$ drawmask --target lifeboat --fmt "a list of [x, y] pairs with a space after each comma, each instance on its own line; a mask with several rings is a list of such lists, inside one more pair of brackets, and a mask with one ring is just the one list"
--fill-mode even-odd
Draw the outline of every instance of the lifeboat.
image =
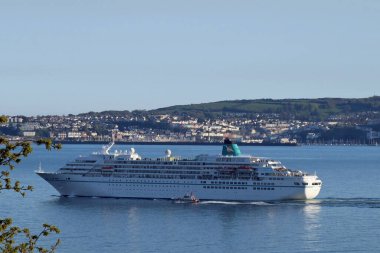
[[114, 167], [110, 166], [104, 166], [101, 168], [101, 172], [104, 176], [104, 174], [107, 175], [112, 174], [114, 171]]
[[252, 167], [248, 166], [240, 166], [239, 165], [238, 170], [243, 171], [252, 171]]

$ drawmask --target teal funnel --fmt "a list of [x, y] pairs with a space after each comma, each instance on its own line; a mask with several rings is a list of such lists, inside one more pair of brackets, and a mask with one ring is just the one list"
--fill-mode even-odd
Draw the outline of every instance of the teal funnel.
[[229, 139], [225, 139], [224, 142], [222, 153], [223, 156], [238, 156], [242, 153], [241, 152], [237, 144], [233, 144]]

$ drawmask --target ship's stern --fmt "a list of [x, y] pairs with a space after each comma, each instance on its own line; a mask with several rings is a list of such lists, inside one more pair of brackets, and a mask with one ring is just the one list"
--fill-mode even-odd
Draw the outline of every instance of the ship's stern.
[[305, 199], [312, 199], [316, 198], [319, 194], [321, 190], [322, 185], [322, 181], [316, 176], [306, 176], [305, 175], [303, 184], [306, 186], [305, 189], [304, 193], [305, 195]]

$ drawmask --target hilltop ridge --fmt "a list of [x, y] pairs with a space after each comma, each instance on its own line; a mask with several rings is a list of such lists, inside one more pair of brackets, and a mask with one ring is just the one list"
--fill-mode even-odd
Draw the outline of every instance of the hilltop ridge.
[[177, 105], [150, 110], [137, 110], [133, 111], [123, 110], [109, 110], [101, 112], [91, 112], [78, 114], [80, 116], [93, 115], [114, 115], [112, 116], [123, 115], [163, 114], [180, 115], [187, 115], [199, 118], [211, 118], [228, 114], [254, 114], [259, 113], [278, 114], [281, 119], [293, 119], [319, 121], [328, 119], [330, 117], [336, 115], [376, 111], [380, 111], [380, 96], [374, 96], [366, 98], [321, 98], [309, 99], [305, 98], [295, 99], [257, 99], [229, 100], [195, 104]]
[[339, 114], [353, 113], [373, 111], [380, 111], [380, 96], [372, 96], [374, 97], [362, 98], [335, 98], [297, 99], [263, 99], [241, 100], [232, 100], [186, 105], [178, 105], [151, 110], [150, 113], [189, 114], [205, 114], [211, 116], [219, 115], [225, 113], [243, 113], [247, 114], [256, 113], [275, 113], [280, 115], [283, 119], [290, 117], [303, 120], [323, 120], [332, 115]]

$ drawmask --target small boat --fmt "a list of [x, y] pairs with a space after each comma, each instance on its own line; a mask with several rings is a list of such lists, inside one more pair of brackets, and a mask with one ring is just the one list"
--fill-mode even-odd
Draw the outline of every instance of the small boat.
[[176, 202], [183, 203], [198, 203], [201, 201], [192, 193], [190, 194], [186, 194], [182, 197], [178, 198], [175, 199]]

